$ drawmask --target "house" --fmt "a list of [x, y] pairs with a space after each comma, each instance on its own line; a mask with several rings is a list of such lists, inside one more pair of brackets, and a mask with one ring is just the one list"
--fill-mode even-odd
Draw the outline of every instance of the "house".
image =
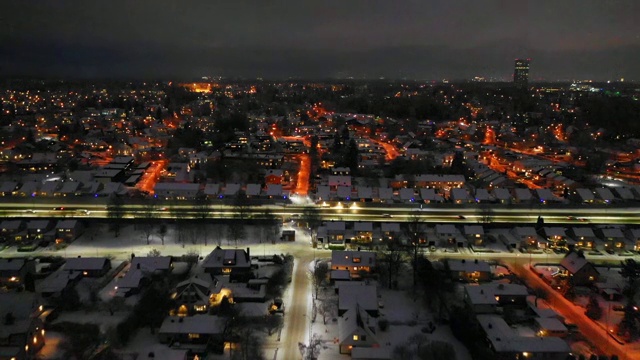
[[540, 230], [540, 235], [544, 237], [547, 242], [548, 247], [553, 249], [556, 248], [568, 248], [567, 237], [565, 233], [565, 229], [562, 227], [542, 227]]
[[216, 184], [211, 183], [207, 184], [206, 184], [203, 190], [204, 195], [209, 199], [213, 199], [217, 198], [220, 191], [220, 184], [214, 183]]
[[213, 277], [215, 275], [233, 275], [241, 276], [251, 272], [251, 265], [249, 248], [245, 250], [241, 249], [223, 249], [218, 246], [205, 258], [202, 264], [203, 269]]
[[356, 187], [357, 193], [357, 199], [360, 201], [365, 202], [369, 202], [373, 200], [373, 188], [371, 187], [362, 186], [358, 186]]
[[336, 289], [338, 292], [338, 315], [342, 316], [345, 312], [358, 306], [361, 310], [366, 312], [370, 316], [377, 318], [379, 316], [378, 299], [378, 294], [376, 285], [368, 284], [364, 282], [341, 282], [336, 284]]
[[381, 240], [392, 241], [399, 241], [402, 236], [402, 232], [399, 223], [393, 222], [384, 222], [380, 224]]
[[463, 230], [464, 235], [467, 240], [467, 243], [473, 246], [479, 247], [484, 245], [484, 239], [485, 235], [483, 225], [464, 225]]
[[378, 195], [379, 201], [384, 203], [393, 202], [393, 189], [389, 187], [379, 187], [378, 190]]
[[282, 184], [283, 180], [283, 170], [277, 169], [268, 169], [265, 175], [265, 184], [273, 184], [275, 185]]
[[527, 306], [526, 298], [528, 294], [527, 288], [523, 285], [515, 284], [492, 283], [476, 285], [464, 285], [464, 300], [468, 307], [477, 314], [486, 313], [496, 313], [498, 306]]
[[78, 272], [68, 272], [63, 270], [59, 270], [49, 275], [36, 287], [36, 291], [44, 298], [53, 297], [59, 298], [62, 294], [75, 286], [83, 277], [82, 273]]
[[473, 200], [466, 189], [462, 188], [455, 188], [451, 190], [450, 199], [452, 203], [457, 204], [465, 204], [473, 202]]
[[44, 325], [38, 315], [42, 312], [42, 306], [38, 298], [35, 294], [28, 292], [2, 292], [0, 296], [0, 321], [2, 321], [0, 328], [0, 359], [10, 359], [21, 360], [34, 359], [36, 354], [45, 344], [45, 334]]
[[337, 186], [336, 191], [337, 198], [340, 200], [347, 201], [351, 201], [352, 190], [351, 186]]
[[371, 243], [373, 236], [373, 222], [362, 222], [358, 221], [353, 224], [353, 229], [355, 234], [354, 241], [358, 243]]
[[26, 226], [27, 238], [30, 240], [37, 240], [35, 241], [44, 240], [54, 240], [55, 236], [55, 231], [52, 232], [53, 226], [53, 222], [49, 220], [28, 220]]
[[439, 194], [435, 192], [435, 189], [432, 189], [422, 188], [418, 191], [420, 191], [420, 197], [424, 203], [440, 203], [444, 202], [444, 198]]
[[3, 220], [0, 224], [0, 241], [21, 241], [23, 236], [24, 235], [20, 233], [25, 229], [25, 223], [21, 220]]
[[5, 182], [0, 182], [0, 196], [11, 196], [19, 187], [18, 183], [13, 181], [3, 181]]
[[0, 258], [0, 286], [15, 287], [25, 284], [25, 278], [27, 274], [36, 274], [35, 261], [21, 258]]
[[286, 200], [288, 197], [288, 192], [285, 193], [284, 188], [283, 190], [283, 185], [279, 184], [268, 184], [267, 187], [266, 192], [266, 196], [270, 199], [281, 199]]
[[575, 242], [575, 249], [581, 249], [590, 250], [595, 249], [596, 245], [596, 240], [597, 238], [592, 228], [588, 227], [571, 227], [568, 231], [568, 235], [572, 237]]
[[534, 227], [514, 227], [509, 230], [510, 234], [514, 236], [522, 248], [529, 249], [537, 249], [539, 246], [539, 237]]
[[606, 188], [595, 188], [594, 191], [597, 197], [596, 196], [596, 201], [601, 202], [599, 203], [609, 204], [613, 203], [616, 199], [616, 198], [610, 189]]
[[585, 204], [589, 203], [593, 203], [595, 199], [594, 193], [590, 190], [585, 188], [578, 188], [571, 194], [570, 198], [574, 201], [578, 203], [582, 203]]
[[84, 225], [80, 221], [73, 219], [66, 220], [59, 220], [55, 227], [57, 235], [56, 236], [56, 243], [70, 243], [82, 234], [84, 230]]
[[202, 314], [198, 314], [189, 317], [177, 316], [169, 316], [165, 318], [158, 332], [158, 338], [161, 343], [166, 344], [170, 344], [175, 347], [179, 347], [183, 345], [187, 346], [195, 344], [200, 344], [205, 345], [211, 342], [222, 341], [222, 335], [225, 328], [225, 319], [217, 316], [213, 316]]
[[613, 251], [620, 252], [625, 250], [626, 246], [626, 238], [624, 234], [620, 228], [616, 227], [605, 227], [596, 229], [596, 233], [604, 242], [604, 246], [606, 251]]
[[39, 191], [41, 187], [41, 183], [36, 181], [30, 181], [23, 183], [21, 187], [13, 193], [17, 196], [25, 197], [30, 196], [28, 197], [36, 196]]
[[85, 258], [81, 257], [75, 258], [68, 258], [62, 269], [67, 272], [80, 272], [87, 277], [101, 277], [107, 274], [111, 268], [111, 262], [109, 258], [99, 257], [89, 257]]
[[120, 278], [116, 279], [116, 296], [125, 297], [139, 293], [142, 289], [150, 284], [154, 276], [165, 276], [173, 269], [172, 258], [169, 256], [159, 256], [155, 257], [134, 257], [131, 262], [127, 272]]
[[630, 240], [634, 251], [640, 251], [640, 231], [639, 227], [634, 229], [627, 229], [624, 233], [626, 237]]
[[207, 313], [211, 307], [219, 305], [223, 297], [227, 297], [230, 302], [233, 302], [231, 291], [227, 289], [223, 289], [221, 283], [216, 279], [211, 282], [195, 276], [177, 284], [171, 296], [175, 302], [177, 307], [177, 314], [180, 316], [192, 315], [198, 313]]
[[485, 335], [491, 349], [494, 353], [495, 360], [530, 359], [565, 360], [572, 351], [566, 341], [558, 337], [522, 336], [511, 328], [502, 317], [495, 315], [478, 315], [477, 320], [481, 328]]
[[80, 182], [70, 181], [65, 181], [60, 188], [56, 191], [54, 191], [53, 196], [61, 197], [72, 196], [78, 196], [82, 195], [82, 185]]
[[568, 330], [566, 326], [556, 317], [535, 317], [534, 320], [534, 328], [538, 336], [543, 336], [566, 337], [568, 334]]
[[459, 246], [463, 246], [462, 242], [458, 242], [460, 233], [458, 229], [454, 225], [450, 224], [436, 224], [435, 229], [435, 233], [441, 244], [440, 246], [445, 247], [449, 246], [450, 247], [456, 246], [456, 244]]
[[472, 261], [464, 259], [458, 260], [449, 259], [447, 262], [448, 267], [451, 272], [453, 279], [461, 281], [469, 281], [474, 282], [485, 281], [489, 281], [491, 276], [491, 270], [489, 264], [484, 261], [480, 261], [476, 259]]
[[521, 188], [517, 188], [513, 190], [514, 195], [513, 199], [515, 203], [530, 203], [533, 201], [533, 197], [531, 192], [529, 189]]
[[344, 221], [331, 221], [325, 223], [323, 227], [323, 234], [325, 237], [326, 243], [330, 246], [345, 246], [347, 237], [346, 225]]
[[509, 190], [502, 188], [494, 188], [492, 191], [493, 196], [496, 200], [498, 203], [505, 204], [510, 204], [512, 200], [511, 193], [510, 195]]
[[489, 203], [494, 201], [494, 199], [487, 189], [480, 188], [476, 188], [478, 189], [475, 189], [474, 199], [476, 203]]
[[226, 183], [224, 187], [222, 194], [223, 197], [232, 197], [237, 196], [240, 192], [241, 188], [241, 184], [235, 183]]
[[331, 270], [349, 270], [352, 278], [356, 278], [360, 276], [360, 272], [370, 273], [376, 265], [376, 252], [360, 251], [347, 251], [335, 250], [332, 251]]
[[339, 352], [342, 354], [351, 354], [352, 350], [359, 347], [366, 348], [378, 348], [380, 344], [375, 334], [376, 333], [377, 321], [357, 306], [346, 312], [338, 318], [338, 326], [339, 334], [338, 338], [339, 346]]
[[146, 273], [150, 274], [165, 275], [172, 271], [173, 267], [173, 261], [171, 256], [149, 256], [145, 257], [132, 257], [130, 269], [137, 269], [141, 270]]
[[565, 268], [568, 275], [572, 277], [573, 284], [577, 286], [589, 286], [594, 284], [598, 280], [599, 274], [596, 268], [588, 261], [587, 261], [583, 255], [577, 252], [570, 252], [561, 260], [560, 265]]
[[557, 203], [562, 202], [562, 199], [561, 199], [554, 195], [552, 191], [551, 190], [546, 188], [541, 188], [543, 189], [536, 189], [534, 190], [540, 202], [544, 204], [551, 203]]
[[178, 200], [193, 199], [197, 196], [200, 190], [200, 184], [187, 183], [160, 182], [155, 185], [154, 190], [155, 196], [162, 199], [174, 199]]
[[245, 193], [247, 197], [259, 197], [261, 194], [261, 185], [259, 184], [247, 184], [246, 186]]
[[416, 201], [415, 189], [411, 188], [402, 188], [400, 189], [399, 190], [399, 197], [401, 202], [406, 203], [412, 203]]

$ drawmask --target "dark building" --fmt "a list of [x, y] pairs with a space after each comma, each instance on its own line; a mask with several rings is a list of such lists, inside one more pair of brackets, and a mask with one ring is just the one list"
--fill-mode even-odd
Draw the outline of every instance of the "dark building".
[[517, 88], [527, 88], [528, 84], [529, 77], [529, 73], [530, 59], [516, 59], [515, 62], [513, 81]]

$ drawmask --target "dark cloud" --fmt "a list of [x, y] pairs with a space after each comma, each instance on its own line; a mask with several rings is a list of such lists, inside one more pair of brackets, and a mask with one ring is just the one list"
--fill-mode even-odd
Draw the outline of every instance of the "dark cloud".
[[477, 75], [509, 78], [514, 57], [533, 57], [531, 74], [537, 78], [601, 78], [622, 77], [640, 79], [632, 60], [637, 57], [640, 44], [640, 26], [635, 18], [640, 11], [640, 2], [636, 0], [623, 1], [577, 0], [565, 1], [535, 0], [448, 0], [385, 1], [369, 0], [279, 1], [275, 0], [235, 1], [193, 0], [188, 1], [148, 0], [71, 1], [11, 0], [5, 2], [0, 20], [0, 64], [1, 74], [76, 76], [164, 77], [209, 75], [283, 77], [331, 77], [342, 76], [442, 78], [460, 78]]

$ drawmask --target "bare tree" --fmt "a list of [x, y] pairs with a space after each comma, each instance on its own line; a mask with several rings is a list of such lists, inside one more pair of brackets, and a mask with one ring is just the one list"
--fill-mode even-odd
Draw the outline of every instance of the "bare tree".
[[109, 198], [107, 206], [107, 216], [109, 220], [109, 225], [110, 229], [114, 231], [114, 236], [117, 237], [119, 236], [122, 225], [122, 221], [125, 215], [124, 201], [119, 195], [112, 194]]
[[301, 219], [301, 220], [305, 225], [306, 230], [310, 233], [311, 238], [314, 243], [317, 241], [317, 232], [318, 228], [322, 223], [322, 219], [318, 208], [314, 206], [308, 206], [303, 209], [303, 213]]
[[417, 267], [418, 251], [420, 246], [422, 242], [424, 242], [423, 236], [424, 232], [424, 223], [418, 216], [414, 215], [405, 223], [403, 223], [402, 230], [403, 234], [407, 241], [407, 245], [412, 251], [413, 258], [412, 259], [411, 264], [413, 271], [413, 288], [415, 292], [417, 282]]
[[327, 263], [323, 261], [316, 261], [312, 275], [312, 282], [314, 287], [315, 293], [315, 299], [318, 299], [318, 292], [321, 285], [326, 279], [329, 272], [329, 268]]
[[314, 333], [309, 340], [309, 344], [299, 343], [299, 349], [302, 356], [304, 360], [317, 360], [320, 354], [322, 347], [322, 340], [319, 335]]
[[380, 267], [387, 272], [388, 280], [388, 285], [389, 289], [397, 287], [397, 283], [398, 277], [403, 265], [407, 263], [407, 257], [405, 249], [394, 241], [386, 241], [385, 245], [386, 249], [380, 253]]
[[158, 234], [160, 237], [162, 245], [164, 245], [165, 236], [166, 236], [168, 230], [167, 229], [167, 225], [164, 223], [162, 223], [159, 228], [158, 230]]
[[333, 312], [333, 309], [337, 308], [337, 304], [336, 303], [328, 299], [326, 299], [322, 301], [319, 301], [319, 305], [317, 306], [317, 310], [320, 315], [321, 315], [323, 320], [323, 324], [326, 325], [327, 321], [327, 318], [330, 318]]

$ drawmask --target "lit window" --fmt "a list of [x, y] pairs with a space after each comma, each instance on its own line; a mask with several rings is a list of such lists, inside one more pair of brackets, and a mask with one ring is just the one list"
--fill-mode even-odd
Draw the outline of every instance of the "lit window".
[[353, 339], [354, 341], [358, 341], [359, 340], [359, 336], [357, 335], [353, 335]]

